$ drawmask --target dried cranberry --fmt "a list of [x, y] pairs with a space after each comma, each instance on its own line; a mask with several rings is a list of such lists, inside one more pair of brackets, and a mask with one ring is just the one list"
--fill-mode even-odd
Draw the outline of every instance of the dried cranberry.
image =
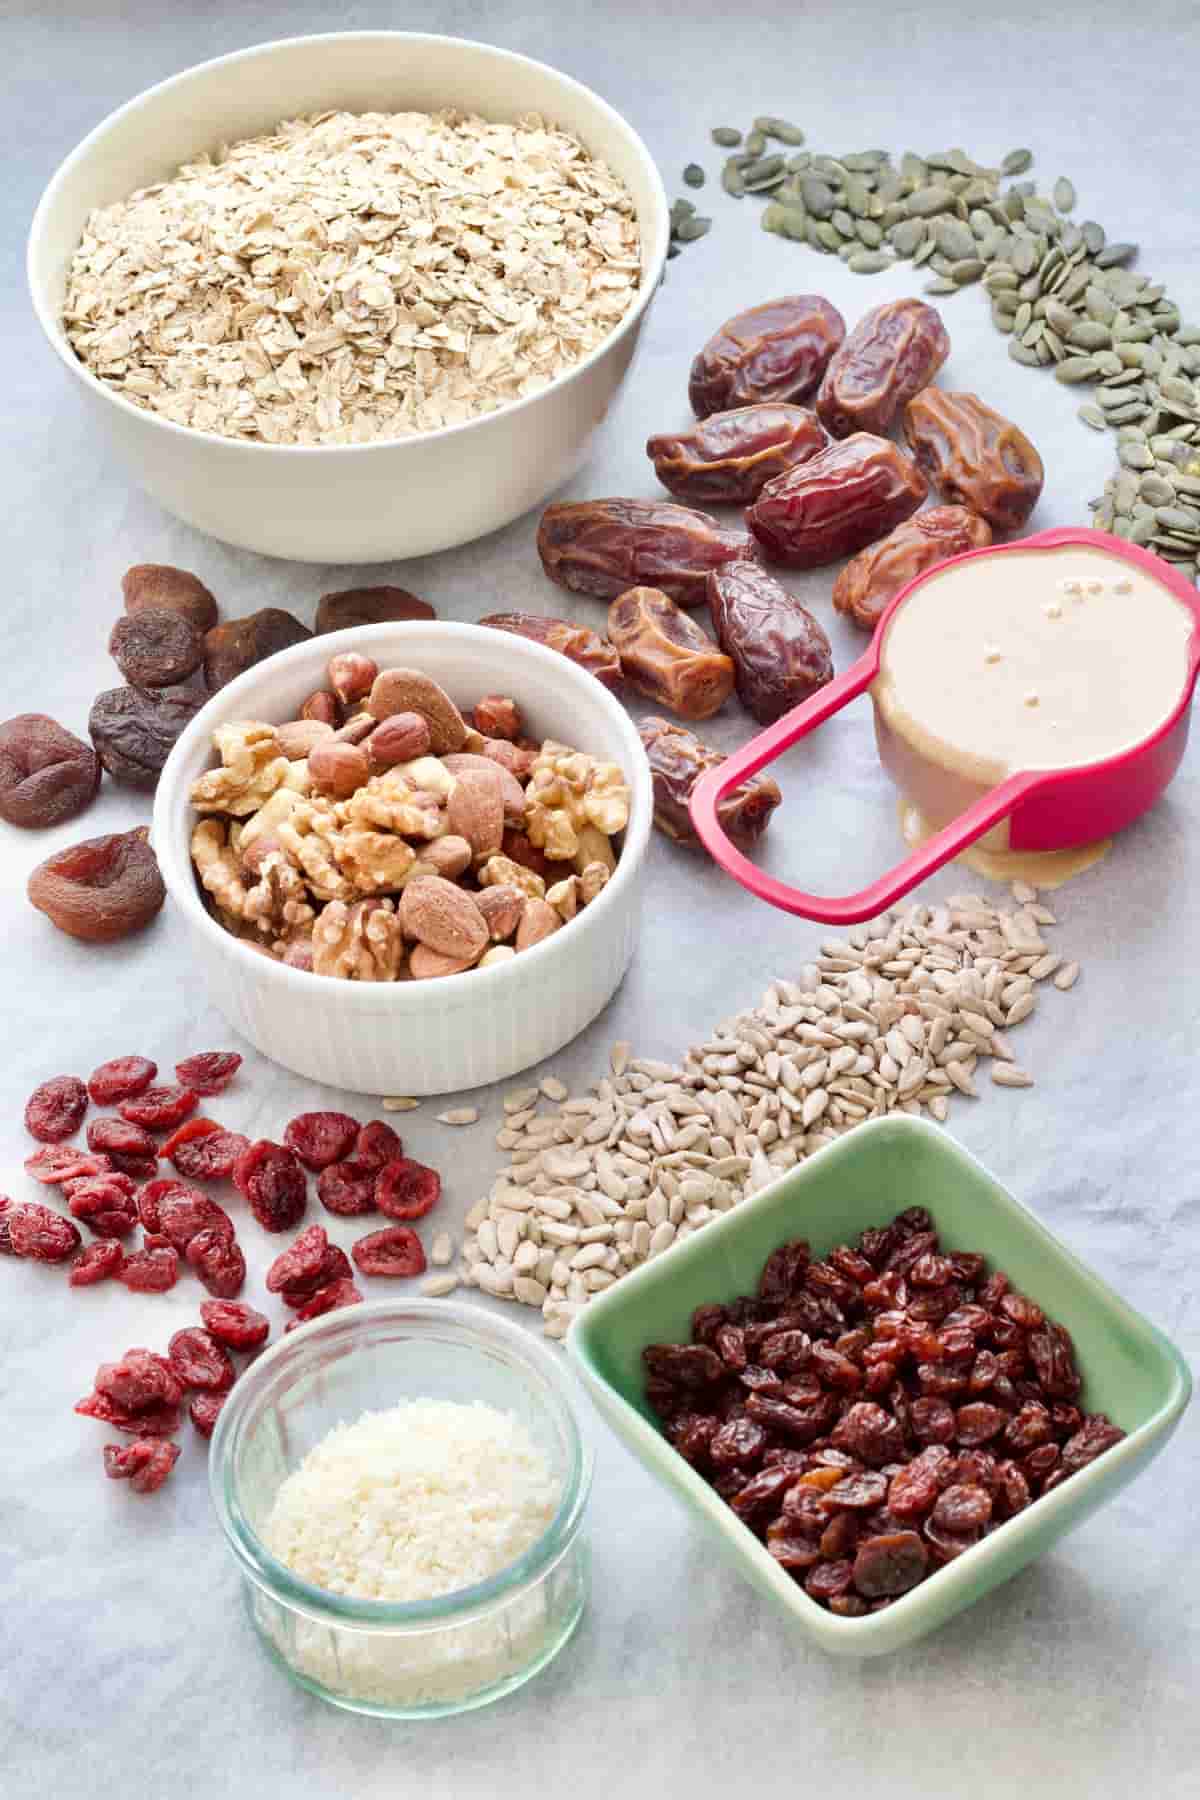
[[358, 1130], [352, 1153], [352, 1159], [378, 1173], [388, 1162], [402, 1158], [404, 1154], [403, 1143], [400, 1137], [390, 1125], [382, 1121], [369, 1121]]
[[102, 1392], [94, 1392], [75, 1405], [73, 1411], [79, 1415], [95, 1419], [134, 1436], [157, 1437], [169, 1437], [180, 1428], [180, 1407], [177, 1402], [159, 1402], [132, 1413]]
[[[238, 1160], [250, 1148], [250, 1142], [244, 1135], [213, 1126], [213, 1121], [191, 1120], [179, 1129], [163, 1149], [181, 1175], [192, 1181], [211, 1181], [231, 1179]], [[190, 1137], [183, 1135], [190, 1131], [192, 1126], [201, 1123], [212, 1128]], [[168, 1150], [171, 1143], [175, 1146], [173, 1151]]]
[[1008, 1415], [999, 1408], [985, 1402], [972, 1402], [958, 1408], [956, 1416], [956, 1433], [959, 1444], [969, 1448], [988, 1442], [1002, 1431], [1008, 1423]]
[[327, 1233], [321, 1224], [313, 1224], [306, 1228], [271, 1264], [266, 1276], [266, 1285], [269, 1292], [279, 1292], [291, 1285], [310, 1281], [319, 1275], [328, 1245]]
[[263, 1139], [251, 1144], [248, 1150], [239, 1158], [234, 1170], [234, 1182], [247, 1201], [260, 1226], [266, 1231], [277, 1232], [288, 1230], [298, 1223], [304, 1212], [307, 1199], [307, 1183], [303, 1168], [294, 1152], [269, 1140]]
[[73, 1261], [68, 1278], [69, 1285], [75, 1287], [89, 1286], [106, 1279], [119, 1272], [124, 1260], [124, 1252], [119, 1242], [112, 1238], [102, 1238], [84, 1247]]
[[172, 1193], [195, 1193], [194, 1189], [175, 1177], [154, 1177], [138, 1189], [135, 1197], [140, 1220], [146, 1233], [160, 1235], [162, 1230], [159, 1211], [162, 1198]]
[[194, 1427], [201, 1436], [207, 1439], [212, 1436], [216, 1423], [227, 1397], [227, 1392], [199, 1392], [190, 1399], [188, 1408], [189, 1416]]
[[10, 1206], [4, 1215], [8, 1238], [13, 1256], [41, 1262], [58, 1263], [66, 1260], [81, 1247], [82, 1237], [76, 1225], [51, 1209], [37, 1202]]
[[169, 1161], [175, 1162], [174, 1152], [180, 1144], [200, 1139], [218, 1132], [224, 1129], [215, 1121], [197, 1115], [188, 1119], [168, 1136], [156, 1153]]
[[182, 1087], [204, 1097], [210, 1097], [224, 1091], [244, 1061], [240, 1054], [231, 1052], [197, 1053], [174, 1066], [177, 1080]]
[[317, 1193], [321, 1204], [334, 1215], [346, 1217], [361, 1216], [376, 1211], [375, 1190], [376, 1172], [361, 1162], [351, 1159], [331, 1166], [323, 1170], [318, 1178]]
[[419, 1237], [408, 1227], [396, 1225], [369, 1234], [356, 1241], [351, 1248], [352, 1261], [365, 1276], [411, 1278], [425, 1271], [426, 1259]]
[[118, 1238], [128, 1235], [139, 1222], [130, 1179], [116, 1172], [109, 1174], [82, 1178], [67, 1184], [68, 1205], [72, 1216], [86, 1223], [93, 1232], [104, 1238]]
[[26, 1158], [24, 1164], [26, 1172], [43, 1185], [60, 1185], [73, 1180], [109, 1172], [113, 1166], [107, 1155], [93, 1153], [68, 1145], [48, 1145]]
[[143, 1093], [157, 1075], [157, 1064], [141, 1055], [131, 1055], [110, 1060], [100, 1065], [88, 1079], [87, 1087], [91, 1100], [98, 1105], [110, 1106]]
[[196, 1326], [175, 1332], [169, 1342], [168, 1353], [171, 1364], [184, 1388], [221, 1392], [231, 1386], [235, 1378], [235, 1370], [227, 1350], [206, 1331]]
[[198, 1092], [185, 1088], [160, 1086], [147, 1088], [143, 1093], [121, 1103], [118, 1109], [122, 1118], [133, 1124], [142, 1126], [148, 1130], [171, 1131], [194, 1111], [198, 1103]]
[[179, 1187], [164, 1195], [158, 1203], [159, 1230], [179, 1253], [185, 1253], [192, 1240], [202, 1232], [217, 1232], [232, 1240], [235, 1234], [234, 1222], [219, 1204], [195, 1188]]
[[922, 1580], [928, 1569], [928, 1552], [919, 1535], [911, 1531], [899, 1531], [865, 1538], [858, 1547], [853, 1566], [853, 1583], [860, 1594], [869, 1599], [906, 1593]]
[[234, 1238], [228, 1236], [221, 1230], [201, 1230], [189, 1243], [185, 1254], [189, 1266], [194, 1270], [209, 1293], [221, 1299], [231, 1299], [240, 1292], [246, 1278], [246, 1264], [243, 1252]]
[[286, 1332], [290, 1332], [301, 1325], [326, 1313], [362, 1302], [362, 1295], [350, 1279], [340, 1279], [317, 1291], [286, 1327]]
[[105, 1473], [111, 1480], [129, 1479], [132, 1490], [145, 1495], [157, 1491], [168, 1478], [180, 1453], [179, 1445], [159, 1439], [138, 1439], [128, 1446], [112, 1444], [104, 1446], [103, 1454]]
[[75, 1076], [60, 1076], [43, 1082], [34, 1090], [25, 1107], [24, 1122], [29, 1133], [43, 1143], [52, 1144], [60, 1143], [73, 1135], [83, 1120], [88, 1104], [87, 1090], [82, 1082]]
[[118, 1117], [106, 1116], [91, 1120], [86, 1133], [89, 1148], [95, 1152], [140, 1157], [156, 1158], [158, 1153], [154, 1141], [142, 1127]]
[[128, 1349], [118, 1362], [102, 1364], [97, 1371], [94, 1383], [95, 1390], [130, 1414], [162, 1405], [177, 1405], [182, 1399], [183, 1390], [169, 1360], [143, 1347]]
[[440, 1175], [434, 1170], [410, 1158], [397, 1158], [385, 1164], [375, 1179], [375, 1204], [388, 1217], [402, 1221], [409, 1221], [425, 1216], [438, 1201], [441, 1191]]
[[334, 1111], [314, 1111], [299, 1115], [286, 1126], [284, 1142], [310, 1170], [318, 1172], [346, 1158], [359, 1134], [359, 1122], [346, 1114]]
[[180, 1270], [176, 1249], [169, 1248], [145, 1250], [129, 1254], [117, 1277], [133, 1292], [152, 1293], [165, 1292], [175, 1285]]
[[267, 1340], [270, 1330], [269, 1319], [246, 1304], [210, 1299], [200, 1305], [200, 1313], [203, 1324], [211, 1336], [219, 1343], [238, 1350], [247, 1350], [259, 1347]]

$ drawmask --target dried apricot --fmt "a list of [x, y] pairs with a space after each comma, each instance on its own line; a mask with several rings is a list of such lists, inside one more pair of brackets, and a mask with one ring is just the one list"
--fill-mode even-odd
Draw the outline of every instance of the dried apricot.
[[145, 827], [86, 840], [57, 852], [32, 871], [27, 884], [28, 898], [60, 931], [90, 944], [114, 941], [146, 927], [159, 911], [165, 899], [165, 888]]
[[412, 1159], [401, 1157], [388, 1162], [380, 1171], [375, 1180], [375, 1204], [389, 1218], [406, 1221], [424, 1217], [438, 1201], [441, 1191], [440, 1177], [436, 1171]]
[[414, 1277], [426, 1269], [426, 1259], [419, 1237], [408, 1227], [397, 1225], [368, 1234], [356, 1242], [351, 1249], [352, 1260], [364, 1275], [386, 1277]]
[[270, 1330], [269, 1319], [246, 1304], [211, 1299], [201, 1304], [200, 1313], [203, 1325], [217, 1342], [238, 1350], [256, 1349], [267, 1340]]
[[102, 771], [94, 750], [45, 714], [22, 714], [0, 725], [0, 818], [21, 828], [36, 829], [59, 825], [84, 810], [96, 795]]
[[168, 608], [144, 606], [119, 618], [110, 633], [108, 649], [126, 682], [138, 687], [157, 689], [182, 683], [198, 668], [203, 658], [204, 637], [187, 618]]
[[89, 735], [103, 766], [116, 782], [144, 791], [153, 791], [169, 754], [181, 732], [205, 702], [206, 694], [190, 686], [143, 687], [130, 685], [103, 691], [93, 702], [88, 721]]
[[318, 1172], [347, 1157], [359, 1133], [359, 1122], [346, 1114], [334, 1111], [315, 1111], [302, 1114], [291, 1120], [285, 1130], [284, 1144], [293, 1151], [309, 1169]]

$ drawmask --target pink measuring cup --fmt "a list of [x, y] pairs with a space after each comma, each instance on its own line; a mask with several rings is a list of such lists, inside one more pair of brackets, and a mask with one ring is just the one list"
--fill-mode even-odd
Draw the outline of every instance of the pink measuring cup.
[[[1049, 852], [1095, 842], [1127, 826], [1156, 802], [1176, 771], [1186, 745], [1192, 697], [1200, 667], [1200, 596], [1193, 584], [1155, 554], [1101, 531], [1071, 527], [1047, 531], [1013, 543], [968, 551], [916, 576], [888, 605], [864, 654], [847, 670], [702, 777], [691, 797], [690, 812], [697, 834], [716, 862], [750, 892], [782, 910], [831, 924], [849, 925], [878, 915], [1007, 817], [1012, 851]], [[882, 646], [893, 618], [921, 583], [955, 563], [1019, 551], [1051, 551], [1074, 546], [1097, 549], [1142, 571], [1172, 592], [1193, 615], [1186, 674], [1177, 702], [1160, 726], [1140, 742], [1111, 757], [1066, 770], [1017, 771], [969, 804], [959, 815], [872, 884], [847, 896], [822, 896], [790, 886], [760, 869], [734, 846], [718, 822], [717, 804], [724, 795], [763, 768], [866, 690], [879, 674]], [[876, 706], [876, 725], [882, 758], [887, 764], [889, 731]]]

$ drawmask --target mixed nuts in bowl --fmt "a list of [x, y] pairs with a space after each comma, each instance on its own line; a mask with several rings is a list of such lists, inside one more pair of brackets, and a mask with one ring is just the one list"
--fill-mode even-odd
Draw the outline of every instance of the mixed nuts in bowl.
[[[601, 684], [539, 645], [469, 625], [411, 622], [335, 633], [280, 654], [220, 690], [182, 734], [159, 781], [153, 835], [168, 894], [182, 910], [216, 1004], [264, 1054], [314, 1079], [359, 1092], [425, 1094], [472, 1087], [503, 1078], [551, 1054], [579, 1032], [611, 997], [633, 953], [640, 881], [653, 810], [649, 771], [633, 722]], [[330, 668], [351, 697], [337, 703], [344, 725], [319, 716]], [[472, 717], [505, 730], [528, 729], [521, 741], [476, 731]]]

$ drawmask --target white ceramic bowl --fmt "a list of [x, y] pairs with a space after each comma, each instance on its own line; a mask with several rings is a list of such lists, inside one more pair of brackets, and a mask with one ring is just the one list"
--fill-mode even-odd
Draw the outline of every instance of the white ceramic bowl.
[[[205, 62], [148, 90], [105, 119], [60, 166], [37, 207], [28, 245], [28, 275], [33, 305], [47, 338], [75, 380], [102, 438], [144, 488], [169, 511], [215, 537], [262, 553], [303, 561], [358, 563], [413, 557], [460, 544], [512, 521], [576, 474], [628, 369], [648, 306], [661, 280], [670, 232], [664, 187], [648, 149], [630, 126], [594, 92], [543, 64], [488, 45], [448, 37], [398, 32], [351, 32], [278, 41]], [[642, 288], [610, 337], [569, 372], [535, 395], [459, 426], [367, 446], [273, 446], [222, 438], [172, 424], [131, 404], [87, 371], [67, 343], [59, 317], [67, 270], [89, 212], [170, 175], [188, 156], [268, 129], [284, 118], [330, 109], [434, 111], [452, 105], [504, 120], [533, 111], [572, 131], [623, 179], [635, 202], [642, 238]]]
[[[481, 626], [413, 621], [327, 634], [278, 654], [221, 689], [186, 728], [168, 759], [156, 793], [152, 837], [167, 891], [187, 922], [197, 963], [215, 1001], [234, 1027], [265, 1055], [307, 1077], [341, 1089], [372, 1094], [429, 1095], [500, 1081], [554, 1053], [581, 1031], [608, 1002], [623, 977], [635, 945], [643, 867], [653, 819], [650, 770], [634, 723], [619, 702], [590, 674], [541, 645]], [[533, 736], [553, 738], [620, 764], [631, 786], [630, 819], [615, 873], [596, 900], [560, 931], [505, 964], [428, 981], [391, 984], [356, 983], [296, 970], [268, 958], [226, 932], [204, 908], [190, 861], [189, 840], [195, 819], [188, 798], [192, 782], [216, 762], [211, 733], [220, 723], [249, 718], [275, 723], [294, 718], [305, 696], [322, 685], [329, 657], [354, 648], [382, 666], [415, 666], [435, 678], [464, 707], [488, 692], [509, 693], [523, 709]]]

